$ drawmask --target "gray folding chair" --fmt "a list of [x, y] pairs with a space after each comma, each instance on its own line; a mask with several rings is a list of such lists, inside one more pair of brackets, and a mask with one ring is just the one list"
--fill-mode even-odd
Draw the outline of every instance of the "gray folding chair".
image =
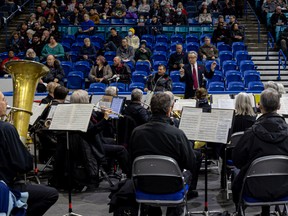
[[152, 206], [164, 206], [169, 207], [180, 206], [184, 206], [184, 215], [188, 215], [187, 200], [188, 185], [185, 181], [182, 172], [179, 167], [176, 161], [172, 158], [166, 156], [154, 155], [144, 155], [136, 158], [133, 163], [132, 172], [132, 178], [136, 196], [136, 201], [140, 204], [139, 213], [140, 216], [141, 204], [144, 204]]
[[270, 156], [265, 156], [255, 159], [250, 166], [245, 176], [242, 187], [240, 195], [240, 199], [238, 212], [241, 215], [245, 215], [245, 208], [249, 206], [271, 206], [284, 205], [284, 211], [287, 211], [288, 195], [288, 187], [287, 183], [288, 179], [288, 156], [280, 155], [272, 155]]

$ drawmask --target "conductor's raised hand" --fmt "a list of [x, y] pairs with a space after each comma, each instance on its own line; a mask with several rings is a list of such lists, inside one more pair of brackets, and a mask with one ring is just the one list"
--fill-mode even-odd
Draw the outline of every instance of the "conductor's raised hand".
[[211, 70], [214, 71], [216, 66], [217, 66], [217, 62], [215, 60], [211, 65]]

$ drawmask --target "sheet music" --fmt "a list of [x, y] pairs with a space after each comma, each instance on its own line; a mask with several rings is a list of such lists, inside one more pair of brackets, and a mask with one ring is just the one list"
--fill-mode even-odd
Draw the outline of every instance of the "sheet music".
[[225, 100], [230, 99], [231, 99], [229, 94], [212, 94], [212, 102], [211, 107], [214, 108], [218, 108], [218, 101], [221, 99], [227, 99]]
[[50, 130], [56, 130], [75, 131], [79, 131], [86, 132], [87, 130], [91, 115], [93, 108], [94, 104], [59, 104], [56, 109], [51, 123]]
[[279, 114], [288, 114], [288, 97], [281, 97], [280, 100], [280, 109], [276, 112]]
[[195, 107], [196, 107], [196, 99], [180, 99], [176, 100], [176, 101], [174, 105], [173, 110], [174, 111], [179, 111], [179, 110], [181, 111], [184, 106]]
[[30, 121], [29, 123], [30, 125], [34, 125], [34, 124], [37, 119], [43, 112], [47, 105], [48, 104], [43, 104], [39, 105], [38, 103], [33, 103], [32, 107], [32, 111], [33, 115], [30, 117]]
[[151, 100], [154, 93], [155, 92], [149, 91], [148, 91], [146, 95], [145, 100], [143, 102], [146, 104], [150, 106]]
[[218, 99], [217, 106], [213, 103], [212, 106], [212, 108], [230, 109], [235, 109], [235, 99]]
[[224, 109], [212, 109], [210, 113], [202, 112], [202, 109], [200, 108], [183, 107], [183, 109], [180, 123], [179, 128], [183, 130], [189, 140], [193, 140], [209, 142], [220, 143], [226, 143], [228, 138], [229, 132], [230, 127], [231, 129], [234, 112], [234, 110]]
[[47, 119], [52, 119], [54, 115], [55, 111], [57, 107], [57, 105], [51, 105], [48, 116], [47, 115]]

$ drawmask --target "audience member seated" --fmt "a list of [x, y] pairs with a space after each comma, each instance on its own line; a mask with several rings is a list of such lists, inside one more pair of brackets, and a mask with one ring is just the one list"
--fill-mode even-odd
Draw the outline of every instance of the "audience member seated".
[[153, 4], [151, 8], [150, 9], [150, 17], [156, 16], [156, 17], [160, 16], [161, 11], [160, 7], [159, 2], [153, 2]]
[[121, 44], [122, 38], [118, 33], [115, 28], [111, 28], [110, 31], [111, 34], [110, 35], [107, 39], [105, 43], [104, 44], [104, 50], [107, 51], [115, 51], [119, 48]]
[[96, 65], [94, 65], [91, 69], [89, 74], [89, 78], [90, 82], [101, 82], [106, 84], [109, 83], [109, 78], [111, 78], [113, 74], [110, 66], [107, 62], [105, 58], [105, 57], [101, 56], [101, 55], [96, 58]]
[[[130, 150], [131, 164], [137, 157], [149, 154], [150, 155], [162, 155], [172, 157], [178, 164], [182, 171], [186, 169], [183, 174], [186, 181], [190, 186], [191, 182], [191, 175], [196, 168], [196, 159], [191, 145], [183, 131], [171, 125], [170, 115], [172, 108], [171, 106], [173, 102], [168, 94], [160, 92], [162, 93], [154, 94], [151, 100], [151, 106], [152, 116], [149, 122], [134, 129], [130, 141]], [[175, 215], [173, 216], [183, 215], [183, 206], [179, 207], [168, 207], [167, 210], [166, 215]], [[147, 215], [162, 215], [160, 207], [150, 207]], [[149, 187], [149, 191], [153, 190], [153, 184], [147, 184]], [[188, 195], [191, 190], [189, 186]], [[166, 188], [170, 188], [168, 184]], [[164, 186], [165, 182], [163, 182]]]
[[211, 45], [211, 41], [210, 37], [205, 37], [205, 43], [201, 46], [200, 47], [198, 53], [202, 61], [205, 62], [207, 60], [214, 60], [218, 58], [218, 50], [212, 43]]
[[152, 20], [149, 25], [149, 26], [151, 30], [151, 34], [155, 36], [162, 33], [162, 25], [160, 21], [159, 19], [158, 21], [158, 17], [157, 15], [153, 15]]
[[[262, 114], [256, 121], [251, 128], [245, 131], [244, 135], [241, 137], [233, 151], [232, 155], [233, 163], [240, 171], [238, 175], [234, 179], [232, 184], [233, 200], [236, 205], [239, 203], [239, 198], [244, 176], [253, 160], [263, 156], [276, 155], [288, 155], [288, 135], [287, 137], [288, 126], [284, 118], [277, 113], [277, 111], [280, 107], [280, 95], [275, 89], [268, 88], [261, 93], [260, 100], [260, 109]], [[276, 187], [268, 188], [264, 181], [262, 188], [266, 188], [264, 193], [260, 193], [257, 191], [253, 190], [253, 181], [249, 181], [249, 191], [247, 196], [252, 197], [255, 193], [259, 194], [256, 198], [266, 200], [271, 198], [271, 194], [273, 193], [273, 201], [281, 198], [287, 196], [287, 188], [282, 188], [276, 191], [275, 190]], [[270, 215], [269, 207], [262, 206], [262, 211], [261, 215], [266, 216]], [[277, 181], [272, 183], [277, 186]], [[257, 184], [262, 183], [257, 180]]]
[[182, 13], [182, 9], [180, 7], [178, 10], [177, 8], [175, 15], [174, 13], [173, 21], [173, 25], [187, 25], [188, 23], [187, 17], [186, 15]]
[[146, 46], [147, 42], [144, 40], [142, 40], [140, 44], [140, 46], [137, 50], [136, 48], [135, 55], [135, 62], [140, 61], [148, 61], [150, 63], [151, 58], [152, 54], [151, 50], [147, 47]]
[[188, 14], [188, 13], [184, 7], [182, 2], [178, 2], [176, 9], [177, 12], [177, 9], [181, 9], [183, 15], [184, 14], [187, 18]]
[[198, 21], [199, 24], [211, 24], [212, 22], [212, 17], [210, 13], [207, 13], [207, 9], [203, 9], [202, 13], [199, 14]]
[[158, 72], [152, 75], [152, 74], [148, 77], [144, 91], [146, 92], [149, 91], [155, 92], [166, 91], [172, 91], [172, 81], [169, 75], [167, 74], [166, 73], [166, 67], [163, 65], [159, 65], [158, 68]]
[[48, 55], [52, 55], [56, 58], [63, 58], [65, 53], [64, 50], [63, 46], [59, 43], [58, 43], [54, 37], [55, 36], [50, 36], [50, 43], [46, 44], [43, 48], [41, 53], [41, 57], [40, 60], [41, 60], [45, 59]]
[[[0, 171], [0, 179], [4, 181], [11, 189], [22, 192], [28, 192], [29, 196], [27, 202], [28, 206], [27, 211], [27, 215], [34, 215], [40, 216], [44, 215], [47, 210], [58, 200], [58, 192], [53, 188], [42, 185], [36, 184], [25, 184], [24, 175], [33, 169], [33, 156], [29, 152], [22, 142], [19, 137], [20, 137], [16, 129], [13, 125], [8, 122], [0, 121], [0, 162], [1, 166]], [[0, 92], [0, 117], [4, 117], [6, 113], [7, 102], [2, 92]], [[23, 178], [20, 178], [22, 174]]]
[[4, 66], [8, 61], [19, 60], [19, 59], [17, 56], [16, 58], [13, 50], [9, 50], [8, 55], [8, 57], [4, 59], [1, 63], [0, 73], [0, 77], [1, 77], [7, 73], [4, 71]]
[[125, 62], [121, 62], [121, 58], [119, 56], [115, 56], [117, 57], [114, 57], [113, 62], [114, 62], [112, 66], [111, 67], [113, 73], [113, 77], [115, 75], [117, 75], [116, 81], [124, 83], [128, 83], [127, 84], [131, 82], [131, 71], [129, 67]]
[[41, 55], [42, 50], [44, 46], [44, 45], [41, 41], [40, 37], [36, 32], [33, 36], [33, 39], [32, 48], [35, 52], [38, 57], [42, 56]]
[[78, 5], [77, 0], [71, 0], [71, 1], [67, 6], [67, 11], [68, 13], [72, 13], [73, 12], [75, 7]]
[[84, 21], [83, 16], [80, 12], [79, 9], [79, 7], [75, 7], [73, 13], [71, 15], [67, 16], [67, 18], [70, 22], [70, 24], [75, 25], [80, 25], [80, 23], [82, 23]]
[[204, 0], [200, 6], [199, 4], [198, 11], [200, 15], [204, 10], [205, 8], [207, 11], [207, 13], [210, 13], [210, 8], [208, 7], [208, 3], [205, 1]]
[[164, 25], [173, 25], [174, 15], [174, 10], [172, 10], [169, 3], [168, 2], [162, 10], [161, 15], [160, 13], [161, 17], [161, 23]]
[[231, 42], [233, 43], [234, 42], [243, 42], [244, 40], [244, 33], [241, 29], [240, 30], [238, 25], [236, 22], [233, 26], [232, 24], [232, 27], [230, 31]]
[[17, 27], [17, 31], [19, 31], [20, 37], [23, 38], [27, 37], [27, 34], [28, 26], [26, 21], [22, 22], [20, 26]]
[[82, 2], [80, 2], [78, 3], [79, 13], [83, 16], [86, 14], [88, 14], [88, 12], [84, 6], [84, 3]]
[[169, 66], [169, 70], [170, 72], [174, 70], [179, 70], [184, 67], [184, 65], [188, 63], [188, 60], [187, 53], [183, 51], [183, 47], [182, 44], [177, 44], [176, 47], [176, 52], [172, 53], [169, 58], [168, 64]]
[[161, 7], [164, 8], [166, 7], [167, 8], [169, 4], [169, 8], [171, 8], [172, 10], [174, 3], [173, 5], [173, 0], [162, 0], [160, 4]]
[[281, 32], [279, 38], [279, 40], [277, 42], [280, 47], [286, 56], [287, 56], [288, 52], [287, 54], [287, 50], [288, 34], [288, 29], [287, 27], [282, 31]]
[[52, 55], [48, 55], [47, 58], [46, 65], [50, 70], [48, 74], [40, 79], [38, 84], [37, 91], [38, 92], [45, 92], [46, 90], [46, 89], [45, 85], [50, 82], [54, 82], [58, 83], [63, 86], [64, 85], [63, 80], [63, 79], [65, 76], [65, 74], [63, 68], [62, 68], [59, 60], [55, 59], [56, 58]]
[[49, 11], [49, 14], [48, 14], [46, 23], [49, 24], [49, 28], [50, 26], [51, 28], [52, 24], [59, 25], [61, 21], [60, 16], [58, 13], [56, 8], [52, 7], [51, 7]]
[[79, 52], [79, 59], [82, 60], [88, 61], [91, 64], [95, 64], [94, 59], [97, 53], [95, 48], [93, 44], [91, 44], [91, 42], [89, 38], [88, 37], [84, 39], [84, 44], [81, 48]]
[[55, 82], [49, 82], [46, 87], [47, 91], [48, 91], [48, 95], [46, 97], [41, 100], [40, 104], [49, 104], [54, 98], [54, 91], [56, 87], [60, 86], [60, 84]]
[[6, 43], [6, 49], [8, 50], [12, 50], [15, 52], [13, 53], [18, 53], [24, 51], [24, 42], [22, 38], [21, 40], [19, 33], [15, 31], [16, 32], [13, 32], [11, 37], [8, 43], [7, 45]]
[[229, 23], [227, 25], [227, 29], [231, 29], [232, 27], [235, 23], [239, 24], [237, 20], [236, 21], [236, 16], [234, 15], [230, 15], [229, 18]]
[[124, 4], [123, 5], [121, 0], [117, 0], [116, 2], [116, 6], [113, 8], [112, 17], [119, 18], [125, 18], [127, 9], [126, 10], [126, 6]]
[[131, 93], [131, 101], [125, 109], [124, 111], [124, 115], [127, 115], [133, 118], [138, 126], [148, 122], [148, 121], [150, 118], [150, 112], [146, 109], [143, 106], [141, 101], [142, 101], [143, 94], [142, 90], [135, 88]]
[[37, 32], [35, 34], [42, 36], [40, 38], [42, 37], [44, 30], [46, 30], [39, 21], [37, 22], [35, 22], [34, 27], [32, 29]]
[[134, 63], [132, 64], [136, 63], [134, 61], [134, 48], [132, 46], [128, 45], [128, 40], [126, 38], [122, 39], [122, 41], [121, 46], [117, 48], [116, 54], [122, 61], [126, 62], [130, 61]]
[[27, 25], [28, 29], [31, 29], [37, 21], [36, 16], [36, 14], [35, 13], [31, 13], [29, 16], [29, 18], [27, 22]]
[[128, 9], [126, 14], [126, 18], [132, 18], [137, 19], [138, 17], [138, 10], [136, 6], [137, 6], [137, 2], [134, 0], [133, 0], [130, 7]]
[[26, 36], [23, 41], [25, 51], [26, 50], [30, 48], [32, 48], [33, 44], [33, 36], [35, 33], [36, 32], [31, 29], [28, 29], [26, 33]]
[[84, 21], [82, 23], [81, 21], [80, 28], [79, 27], [78, 31], [75, 35], [77, 38], [77, 35], [82, 34], [89, 35], [93, 35], [95, 32], [95, 25], [93, 21], [91, 20], [90, 19], [88, 14], [84, 14], [83, 19], [84, 17]]
[[141, 0], [141, 3], [138, 8], [138, 14], [141, 15], [142, 15], [147, 18], [148, 17], [149, 17], [150, 10], [150, 6], [147, 1], [148, 0]]
[[59, 32], [58, 25], [54, 24], [52, 24], [50, 30], [50, 35], [53, 36], [55, 36], [53, 37], [57, 40], [55, 41], [60, 41], [61, 39], [61, 32]]
[[224, 29], [224, 23], [220, 22], [219, 21], [217, 28], [213, 31], [212, 40], [213, 43], [216, 44], [219, 42], [223, 42], [229, 44], [230, 40], [230, 38], [229, 29], [228, 31], [225, 27]]
[[31, 48], [29, 49], [28, 49], [26, 53], [24, 58], [25, 60], [29, 60], [39, 62], [39, 58], [36, 54], [34, 50]]
[[94, 7], [92, 7], [89, 12], [90, 20], [94, 22], [95, 25], [100, 23], [100, 18], [96, 8]]
[[263, 2], [261, 9], [262, 9], [262, 17], [266, 24], [267, 18], [266, 20], [267, 13], [274, 13], [276, 8], [276, 3], [275, 5], [274, 1], [270, 0], [266, 0], [266, 2]]
[[50, 31], [49, 31], [46, 29], [45, 29], [42, 34], [41, 38], [41, 42], [44, 44], [46, 44], [50, 43]]
[[216, 13], [214, 12], [218, 13], [222, 13], [222, 7], [220, 3], [219, 4], [218, 0], [212, 0], [212, 1], [208, 6], [210, 13]]
[[140, 40], [138, 36], [136, 35], [135, 34], [135, 30], [134, 28], [130, 28], [128, 31], [128, 36], [124, 37], [127, 39], [128, 43], [128, 45], [133, 47], [135, 51], [137, 49], [138, 49], [140, 44]]
[[137, 23], [137, 27], [136, 32], [139, 38], [143, 37], [141, 36], [147, 34], [148, 32], [148, 28], [147, 30], [146, 24], [150, 24], [148, 23], [150, 22], [146, 23], [148, 22], [146, 21], [144, 16], [142, 15], [140, 15]]
[[105, 2], [105, 3], [100, 15], [100, 18], [104, 19], [108, 19], [112, 17], [112, 9], [109, 4], [110, 3]]
[[285, 14], [282, 13], [282, 10], [280, 6], [278, 6], [277, 5], [276, 10], [272, 15], [270, 19], [271, 25], [271, 30], [270, 30], [274, 38], [276, 38], [276, 26], [280, 26], [288, 24], [287, 23], [287, 19], [285, 15]]
[[230, 0], [225, 0], [225, 1], [222, 6], [223, 10], [222, 8], [222, 14], [225, 18], [228, 15], [236, 15], [236, 13], [235, 4], [234, 6]]
[[44, 16], [43, 10], [42, 9], [40, 5], [36, 7], [35, 16], [36, 14], [36, 20], [40, 19], [39, 18], [39, 17]]
[[225, 22], [224, 17], [223, 15], [219, 15], [217, 19], [214, 23], [214, 26], [218, 26], [219, 23], [223, 23], [223, 26], [226, 27], [227, 27], [227, 23]]

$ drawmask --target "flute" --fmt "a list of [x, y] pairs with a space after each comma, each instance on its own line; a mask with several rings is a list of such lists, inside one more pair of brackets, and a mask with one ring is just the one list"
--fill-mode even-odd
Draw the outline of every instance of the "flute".
[[102, 111], [103, 109], [103, 111], [110, 110], [111, 113], [109, 114], [117, 115], [119, 117], [124, 117], [122, 114], [115, 112], [108, 108], [103, 106], [102, 107], [95, 105], [94, 104], [94, 108], [96, 108]]

